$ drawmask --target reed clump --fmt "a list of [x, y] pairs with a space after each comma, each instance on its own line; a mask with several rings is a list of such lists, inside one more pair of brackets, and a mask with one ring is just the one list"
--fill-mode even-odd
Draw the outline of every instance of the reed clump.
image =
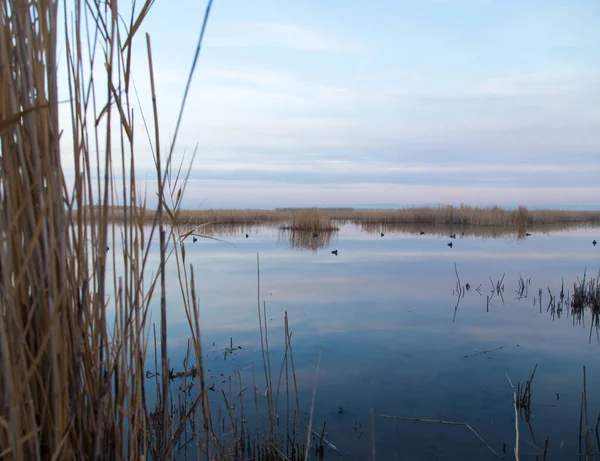
[[[168, 152], [161, 151], [158, 110], [160, 98], [155, 91], [150, 35], [145, 36], [148, 75], [135, 75], [150, 80], [151, 94], [139, 95], [152, 103], [152, 113], [144, 118], [155, 122], [139, 137], [134, 120], [132, 69], [132, 43], [153, 2], [147, 1], [128, 12], [113, 0], [64, 3], [64, 27], [60, 30], [58, 1], [30, 2], [3, 0], [0, 6], [0, 456], [1, 460], [72, 460], [173, 459], [175, 447], [192, 431], [196, 458], [227, 460], [242, 459], [252, 448], [252, 460], [273, 459], [278, 452], [295, 461], [303, 449], [298, 405], [287, 405], [286, 433], [281, 435], [273, 410], [260, 426], [257, 405], [255, 409], [257, 425], [251, 429], [234, 407], [238, 401], [221, 392], [226, 415], [219, 417], [205, 379], [198, 303], [193, 267], [186, 264], [185, 234], [175, 225], [188, 180], [169, 169], [176, 133]], [[188, 370], [178, 373], [169, 364], [167, 300], [182, 305], [189, 325]], [[134, 147], [150, 137], [156, 171], [155, 207], [137, 193]], [[68, 96], [63, 110], [71, 116], [67, 127], [59, 124], [57, 34], [64, 34]], [[166, 264], [171, 260], [176, 264], [179, 298], [167, 289]], [[291, 346], [286, 317], [286, 392]], [[185, 380], [186, 400], [173, 387], [176, 379]], [[153, 361], [148, 353], [148, 337], [154, 337]], [[155, 309], [156, 330], [150, 320], [152, 303], [159, 305]], [[61, 148], [60, 138], [70, 138], [71, 149]], [[62, 163], [70, 158], [74, 171], [67, 172]], [[269, 392], [268, 404], [271, 409], [277, 403]], [[209, 0], [202, 35], [212, 5]], [[270, 382], [270, 373], [265, 366], [265, 381]], [[150, 361], [154, 370], [147, 374]]]
[[293, 212], [289, 223], [282, 227], [283, 229], [287, 229], [299, 231], [316, 232], [322, 232], [339, 230], [334, 225], [330, 216], [324, 211], [318, 208], [312, 208], [314, 209], [295, 211]]
[[574, 317], [579, 317], [587, 310], [591, 311], [592, 319], [592, 324], [596, 326], [600, 325], [600, 273], [594, 278], [587, 278], [585, 271], [583, 277], [583, 278], [577, 280], [573, 286], [573, 292], [571, 300], [571, 311]]

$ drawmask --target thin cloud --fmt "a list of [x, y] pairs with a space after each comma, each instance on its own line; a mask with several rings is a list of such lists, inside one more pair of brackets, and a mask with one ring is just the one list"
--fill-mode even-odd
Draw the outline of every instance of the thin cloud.
[[360, 47], [356, 40], [345, 37], [341, 37], [334, 33], [316, 28], [285, 22], [256, 21], [237, 24], [226, 24], [216, 28], [206, 42], [207, 46], [220, 47], [260, 47], [289, 48], [300, 51], [315, 52], [333, 52], [350, 53], [358, 51]]
[[480, 96], [525, 96], [554, 95], [590, 91], [600, 87], [600, 73], [595, 72], [583, 72], [579, 70], [566, 68], [555, 70], [545, 70], [515, 73], [507, 76], [486, 79], [475, 85], [469, 93]]

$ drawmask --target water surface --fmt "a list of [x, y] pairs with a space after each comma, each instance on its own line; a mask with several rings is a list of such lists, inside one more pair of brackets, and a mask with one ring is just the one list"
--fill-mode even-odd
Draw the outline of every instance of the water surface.
[[[600, 235], [599, 229], [584, 228], [557, 232], [534, 233], [526, 238], [511, 234], [493, 238], [459, 230], [416, 231], [390, 227], [364, 230], [349, 223], [330, 236], [294, 236], [274, 228], [256, 227], [220, 235], [221, 241], [207, 239], [186, 243], [187, 264], [194, 264], [200, 303], [201, 327], [207, 354], [207, 378], [218, 390], [237, 369], [249, 385], [251, 364], [255, 364], [258, 391], [265, 391], [257, 308], [257, 253], [260, 258], [260, 299], [266, 303], [273, 380], [278, 376], [284, 349], [283, 318], [288, 311], [303, 416], [308, 424], [318, 354], [322, 351], [313, 418], [318, 431], [326, 420], [326, 438], [339, 449], [344, 460], [371, 459], [371, 408], [375, 414], [469, 423], [500, 456], [506, 443], [506, 456], [509, 460], [515, 436], [513, 397], [507, 375], [514, 384], [527, 381], [536, 363], [530, 426], [520, 420], [522, 459], [535, 459], [549, 436], [548, 449], [553, 459], [574, 459], [577, 454], [583, 366], [587, 368], [588, 409], [590, 425], [595, 427], [600, 409], [600, 348], [596, 328], [590, 329], [590, 316], [578, 323], [565, 310], [560, 317], [547, 312], [549, 287], [556, 297], [564, 280], [565, 294], [587, 268], [588, 275], [596, 276], [600, 267], [600, 246], [592, 247], [592, 240]], [[375, 418], [375, 442], [378, 459], [494, 459], [494, 454], [465, 427]], [[171, 265], [168, 284], [169, 345], [173, 365], [182, 364], [190, 331], [180, 300], [175, 270]], [[225, 360], [221, 351], [231, 340], [242, 349]], [[455, 263], [463, 286], [468, 282], [470, 289], [458, 300]], [[518, 299], [519, 277], [527, 282], [528, 296]], [[502, 296], [491, 296], [492, 286], [504, 277]], [[340, 459], [338, 453], [326, 452], [326, 459]], [[492, 349], [496, 351], [468, 357], [464, 356]], [[541, 307], [538, 289], [543, 289]]]

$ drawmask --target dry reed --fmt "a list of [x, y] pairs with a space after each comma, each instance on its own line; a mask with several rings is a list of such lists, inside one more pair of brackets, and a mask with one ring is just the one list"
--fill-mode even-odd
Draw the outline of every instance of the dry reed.
[[331, 218], [323, 210], [316, 208], [308, 210], [303, 210], [292, 212], [291, 222], [288, 226], [284, 226], [285, 229], [297, 230], [298, 231], [320, 232], [338, 230], [333, 224]]
[[[278, 437], [264, 438], [259, 431], [252, 433], [229, 405], [232, 399], [223, 393], [226, 416], [214, 419], [204, 375], [199, 313], [192, 266], [186, 266], [184, 234], [176, 224], [188, 177], [173, 175], [170, 166], [177, 128], [169, 152], [161, 152], [158, 119], [160, 96], [155, 93], [150, 36], [146, 36], [148, 71], [152, 94], [142, 96], [152, 100], [153, 128], [146, 127], [155, 159], [158, 205], [152, 210], [136, 191], [134, 148], [137, 144], [133, 110], [132, 45], [153, 0], [127, 11], [113, 0], [64, 3], [64, 33], [69, 95], [65, 110], [70, 113], [72, 150], [61, 149], [58, 109], [57, 37], [59, 32], [58, 1], [30, 2], [3, 0], [0, 9], [0, 243], [0, 458], [8, 460], [69, 460], [174, 459], [173, 450], [191, 426], [198, 459], [238, 459], [252, 447], [255, 459], [271, 459], [274, 448], [296, 460], [304, 449], [297, 422], [293, 445], [275, 446]], [[166, 265], [169, 259], [176, 260], [181, 294], [191, 337], [188, 354], [196, 363], [178, 374], [168, 365]], [[157, 296], [160, 300], [158, 336], [155, 340], [155, 371], [149, 386], [147, 372], [150, 304]], [[172, 380], [182, 378], [185, 391], [195, 389], [193, 400], [173, 395]], [[74, 166], [72, 185], [66, 181], [62, 162], [70, 157]], [[188, 86], [196, 63], [212, 2], [209, 0]], [[149, 256], [158, 239], [160, 263], [154, 268]], [[290, 336], [286, 319], [286, 360], [292, 360]], [[270, 433], [275, 434], [275, 421], [269, 413]], [[232, 429], [220, 435], [219, 427]], [[179, 116], [183, 113], [184, 95]]]

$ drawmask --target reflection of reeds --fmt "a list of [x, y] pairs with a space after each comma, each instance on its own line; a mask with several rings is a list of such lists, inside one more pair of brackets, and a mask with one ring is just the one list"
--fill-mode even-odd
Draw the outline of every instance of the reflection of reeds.
[[202, 225], [195, 225], [191, 224], [187, 225], [178, 225], [179, 231], [182, 234], [187, 234], [200, 236], [221, 237], [230, 237], [243, 236], [247, 234], [251, 235], [259, 233], [262, 229], [276, 229], [276, 226], [266, 223], [257, 224], [249, 223], [209, 223]]
[[[587, 461], [597, 460], [600, 455], [600, 413], [598, 414], [598, 418], [594, 430], [589, 425], [587, 390], [587, 378], [586, 367], [584, 364], [583, 369], [583, 388], [581, 398], [580, 414], [579, 433], [579, 449], [580, 459], [584, 459]], [[593, 436], [593, 432], [595, 432], [595, 437]], [[582, 451], [584, 447], [586, 451]], [[586, 458], [582, 458], [584, 454]]]
[[286, 242], [292, 249], [311, 250], [315, 252], [320, 249], [326, 248], [330, 246], [332, 237], [337, 234], [337, 231], [322, 231], [318, 233], [307, 231], [301, 231], [290, 229], [280, 229], [278, 239], [281, 242]]
[[591, 342], [592, 331], [593, 327], [600, 328], [600, 271], [597, 277], [586, 280], [586, 273], [584, 272], [583, 278], [574, 283], [571, 301], [571, 312], [574, 320], [581, 321], [586, 311], [590, 311], [591, 317], [589, 338]]
[[[573, 323], [581, 324], [586, 313], [591, 314], [590, 331], [590, 341], [594, 327], [600, 330], [600, 270], [596, 278], [589, 278], [584, 270], [583, 277], [576, 280], [573, 284], [573, 292], [565, 291], [564, 278], [561, 282], [560, 291], [557, 293], [552, 291], [550, 287], [546, 287], [548, 298], [546, 310], [554, 319], [562, 316], [564, 311], [573, 318]], [[531, 283], [531, 278], [526, 279], [519, 273], [518, 286], [516, 290], [517, 300], [528, 298], [528, 288]], [[544, 290], [539, 287], [537, 296], [534, 297], [534, 304], [539, 304], [540, 313], [542, 313], [543, 304], [543, 296]], [[501, 293], [498, 288], [501, 284], [501, 280], [495, 284], [490, 278], [492, 286], [492, 294]]]
[[[422, 235], [421, 232], [425, 235], [432, 235], [440, 237], [447, 237], [456, 233], [456, 238], [475, 237], [496, 238], [511, 237], [515, 236], [519, 239], [526, 239], [526, 233], [524, 229], [517, 227], [489, 226], [484, 226], [466, 225], [462, 226], [450, 224], [418, 223], [397, 223], [357, 222], [356, 225], [360, 231], [372, 234], [378, 234], [381, 232], [393, 234], [418, 235]], [[538, 234], [545, 234], [553, 232], [577, 228], [596, 227], [600, 226], [600, 224], [592, 222], [587, 223], [583, 222], [574, 222], [572, 223], [562, 222], [547, 224], [533, 224], [527, 227], [527, 232]]]

